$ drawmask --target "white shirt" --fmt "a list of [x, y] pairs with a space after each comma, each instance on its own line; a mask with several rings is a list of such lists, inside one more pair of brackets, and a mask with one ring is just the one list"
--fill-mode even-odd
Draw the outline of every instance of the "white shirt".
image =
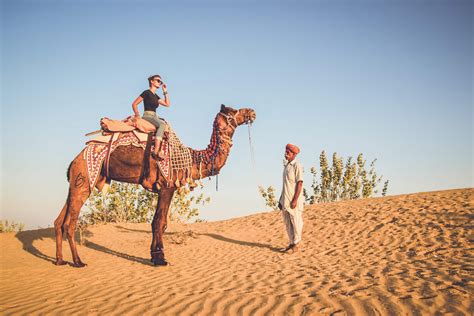
[[295, 158], [294, 160], [286, 164], [283, 173], [283, 184], [282, 191], [279, 202], [282, 206], [282, 210], [288, 212], [293, 215], [297, 211], [303, 211], [304, 203], [304, 199], [303, 192], [301, 192], [298, 198], [296, 207], [295, 209], [291, 209], [290, 205], [295, 193], [296, 185], [298, 181], [303, 181], [303, 175], [304, 171], [302, 165]]

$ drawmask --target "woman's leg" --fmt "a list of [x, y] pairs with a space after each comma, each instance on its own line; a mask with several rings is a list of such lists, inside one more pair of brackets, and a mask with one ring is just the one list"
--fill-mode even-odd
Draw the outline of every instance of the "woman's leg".
[[144, 119], [151, 123], [156, 127], [155, 140], [155, 146], [153, 154], [154, 154], [155, 158], [157, 157], [160, 159], [164, 159], [164, 153], [160, 150], [161, 148], [161, 144], [164, 131], [164, 122], [161, 120], [159, 118], [154, 112], [150, 113], [146, 112], [143, 116], [143, 120]]
[[161, 146], [163, 136], [165, 127], [165, 123], [164, 122], [160, 120], [161, 121], [159, 127], [158, 125], [157, 130], [155, 136], [155, 154], [159, 159], [163, 159], [165, 158], [165, 154], [164, 151]]

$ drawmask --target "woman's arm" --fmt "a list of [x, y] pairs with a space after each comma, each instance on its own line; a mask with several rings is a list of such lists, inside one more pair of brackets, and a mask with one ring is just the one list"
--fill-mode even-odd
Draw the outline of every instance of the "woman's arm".
[[140, 116], [138, 109], [138, 104], [142, 102], [143, 100], [144, 99], [140, 96], [139, 96], [133, 101], [132, 106], [133, 111], [135, 114], [135, 116]]
[[170, 105], [170, 101], [168, 96], [167, 87], [165, 83], [164, 84], [163, 82], [162, 87], [164, 98], [164, 100], [159, 99], [159, 104], [164, 106], [169, 107]]

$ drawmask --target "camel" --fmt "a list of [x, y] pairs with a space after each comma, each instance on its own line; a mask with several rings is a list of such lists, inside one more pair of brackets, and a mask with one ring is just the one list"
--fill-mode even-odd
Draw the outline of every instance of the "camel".
[[[111, 154], [109, 161], [107, 174], [103, 167], [95, 186], [100, 192], [105, 184], [112, 180], [122, 182], [141, 184], [144, 188], [153, 192], [160, 193], [155, 213], [152, 222], [151, 262], [156, 266], [167, 265], [164, 252], [163, 235], [167, 227], [168, 212], [175, 190], [181, 185], [186, 185], [185, 175], [180, 172], [174, 175], [172, 181], [167, 181], [160, 172], [157, 165], [150, 157], [150, 150], [130, 145], [117, 147]], [[74, 267], [83, 267], [87, 265], [79, 258], [74, 235], [80, 211], [92, 192], [88, 177], [86, 162], [83, 156], [84, 148], [70, 164], [67, 174], [69, 183], [69, 190], [66, 202], [54, 223], [56, 239], [56, 265], [63, 265], [68, 263], [63, 260], [62, 247], [63, 235], [66, 233], [72, 255]], [[236, 128], [240, 125], [254, 122], [256, 118], [255, 110], [244, 108], [238, 110], [222, 105], [214, 121], [211, 142], [205, 150], [197, 151], [192, 149], [193, 157], [213, 157], [209, 159], [204, 159], [197, 163], [194, 159], [190, 177], [192, 181], [216, 175], [225, 164], [232, 146], [232, 138]], [[141, 177], [144, 164], [148, 173], [145, 178]]]

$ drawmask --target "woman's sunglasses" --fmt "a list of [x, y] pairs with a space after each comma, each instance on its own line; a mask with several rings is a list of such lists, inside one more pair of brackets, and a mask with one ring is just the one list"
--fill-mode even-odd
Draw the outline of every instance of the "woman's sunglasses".
[[159, 79], [154, 79], [152, 80], [159, 82], [157, 83], [161, 83], [163, 82]]

